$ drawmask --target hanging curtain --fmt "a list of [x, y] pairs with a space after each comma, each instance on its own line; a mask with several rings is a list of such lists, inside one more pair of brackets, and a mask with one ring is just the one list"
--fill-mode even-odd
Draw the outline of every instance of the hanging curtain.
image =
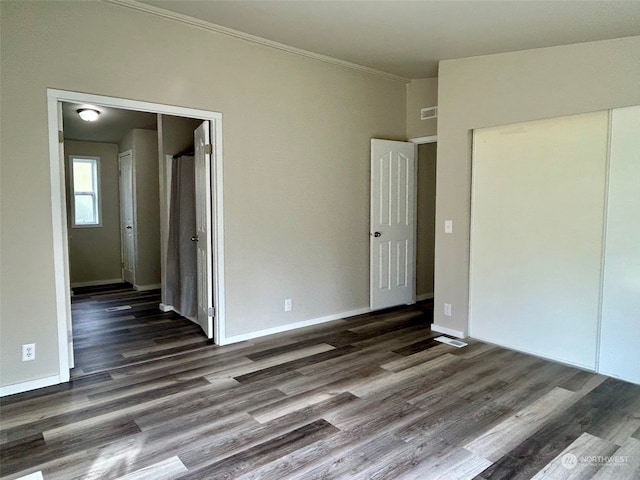
[[197, 291], [196, 287], [197, 265], [197, 257], [196, 242], [192, 241], [192, 237], [196, 235], [195, 198], [195, 173], [193, 156], [181, 156], [173, 159], [171, 171], [171, 198], [169, 210], [169, 223], [167, 253], [167, 278], [166, 287], [167, 302], [181, 315], [194, 321], [197, 316]]

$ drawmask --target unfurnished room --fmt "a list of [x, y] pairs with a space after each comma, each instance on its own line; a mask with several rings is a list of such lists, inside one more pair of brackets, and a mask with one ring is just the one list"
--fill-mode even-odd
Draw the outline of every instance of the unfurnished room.
[[0, 478], [9, 480], [128, 479], [414, 479], [419, 480], [640, 479], [640, 1], [223, 0], [0, 0]]

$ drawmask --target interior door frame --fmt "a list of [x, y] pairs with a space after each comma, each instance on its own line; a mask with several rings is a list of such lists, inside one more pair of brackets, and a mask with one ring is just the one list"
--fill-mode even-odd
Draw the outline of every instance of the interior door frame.
[[[413, 143], [415, 146], [414, 156], [415, 160], [414, 165], [414, 171], [415, 177], [414, 182], [414, 227], [413, 231], [414, 243], [414, 260], [416, 259], [417, 241], [417, 212], [418, 182], [417, 184], [419, 163], [418, 150], [419, 145], [433, 143], [438, 143], [438, 135], [429, 135], [431, 136], [417, 137], [408, 139], [407, 142]], [[418, 299], [416, 293], [416, 283], [414, 278], [414, 285], [412, 297], [412, 303], [423, 299]], [[435, 281], [434, 283], [434, 298], [435, 296]], [[417, 275], [417, 270], [414, 273], [414, 277]], [[370, 290], [369, 294], [371, 297], [371, 287], [369, 287]], [[437, 227], [437, 221], [436, 223], [436, 229]], [[415, 268], [417, 269], [417, 263]]]
[[[415, 217], [414, 221], [415, 225], [414, 232], [414, 258], [416, 261], [416, 279], [417, 277], [417, 237], [418, 193], [419, 186], [418, 181], [419, 163], [419, 145], [437, 143], [438, 139], [438, 135], [433, 135], [429, 136], [419, 137], [409, 139], [408, 142], [415, 143], [415, 203], [414, 207]], [[434, 279], [434, 295], [417, 295], [415, 288], [417, 288], [417, 281], [414, 289], [414, 303], [417, 302], [429, 299], [433, 299], [435, 302], [435, 276]], [[437, 232], [437, 220], [434, 224]], [[434, 261], [435, 259], [435, 251], [434, 253]]]
[[64, 156], [61, 152], [63, 126], [59, 108], [59, 102], [80, 103], [160, 114], [179, 116], [211, 121], [212, 129], [211, 134], [215, 142], [214, 153], [214, 160], [211, 166], [213, 195], [212, 199], [213, 255], [214, 263], [213, 270], [214, 302], [216, 313], [214, 320], [214, 340], [216, 344], [225, 344], [225, 290], [223, 178], [222, 125], [222, 114], [218, 112], [85, 93], [47, 88], [47, 101], [49, 149], [51, 192], [51, 212], [54, 258], [54, 277], [58, 342], [59, 378], [60, 383], [69, 381], [72, 364], [69, 355], [73, 345], [71, 325], [71, 291], [69, 277], [68, 233], [66, 208]]

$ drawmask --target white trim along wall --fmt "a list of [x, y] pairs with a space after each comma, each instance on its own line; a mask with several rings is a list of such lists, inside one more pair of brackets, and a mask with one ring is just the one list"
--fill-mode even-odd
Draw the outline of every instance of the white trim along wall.
[[109, 279], [89, 281], [81, 282], [77, 282], [71, 283], [71, 288], [87, 287], [92, 286], [96, 286], [113, 284], [125, 282], [122, 278], [117, 278], [115, 279]]
[[410, 83], [410, 79], [397, 75], [314, 52], [302, 49], [219, 25], [210, 22], [160, 8], [134, 0], [104, 0], [109, 3], [129, 8], [175, 21], [194, 27], [200, 28], [230, 37], [308, 58], [366, 73], [388, 79], [405, 83]]
[[413, 143], [417, 145], [423, 144], [434, 143], [438, 141], [438, 139], [437, 135], [433, 135], [429, 136], [413, 138], [409, 139], [408, 141]]
[[28, 391], [46, 387], [69, 381], [68, 374], [66, 381], [57, 375], [41, 378], [35, 380], [13, 384], [1, 387], [0, 388], [0, 397], [11, 395]]

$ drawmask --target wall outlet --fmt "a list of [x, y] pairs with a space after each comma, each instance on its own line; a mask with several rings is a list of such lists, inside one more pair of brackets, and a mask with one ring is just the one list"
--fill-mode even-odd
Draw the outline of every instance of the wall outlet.
[[452, 313], [451, 314], [452, 308], [451, 304], [444, 303], [444, 315], [450, 317], [451, 317]]
[[30, 361], [35, 360], [35, 344], [23, 344], [22, 347], [22, 361]]
[[444, 226], [445, 233], [449, 233], [447, 234], [453, 233], [453, 221], [451, 220], [445, 220], [444, 225]]
[[285, 299], [284, 302], [284, 311], [287, 312], [291, 311], [292, 309], [292, 299]]

